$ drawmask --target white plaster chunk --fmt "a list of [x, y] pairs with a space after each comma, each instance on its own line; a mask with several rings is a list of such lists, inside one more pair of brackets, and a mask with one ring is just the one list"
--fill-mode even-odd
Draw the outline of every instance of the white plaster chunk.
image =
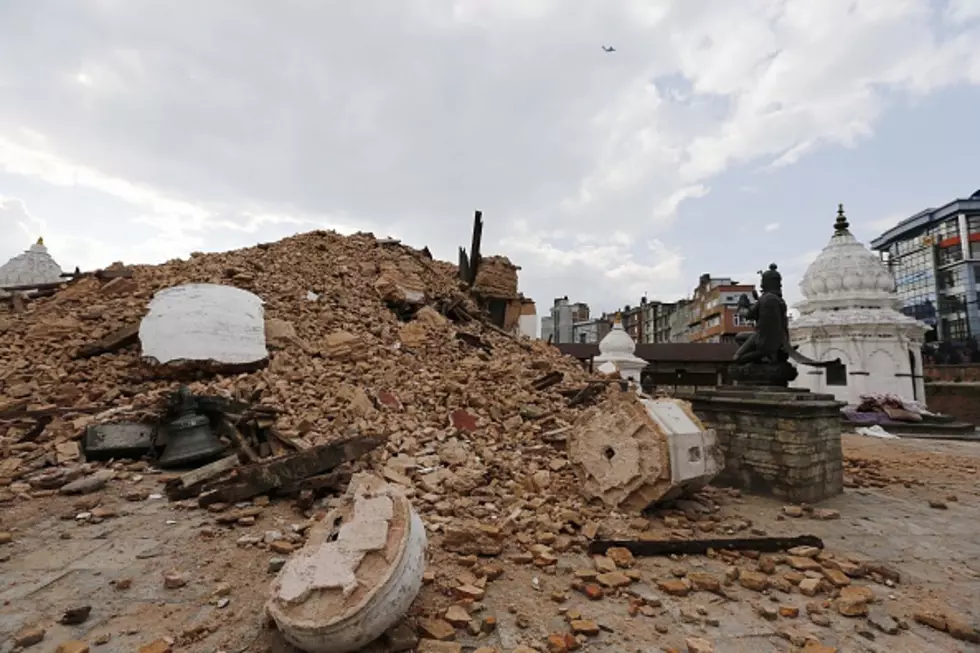
[[188, 284], [162, 290], [155, 295], [149, 306], [149, 312], [141, 322], [139, 334], [144, 357], [161, 364], [177, 361], [210, 361], [232, 365], [256, 363], [268, 357], [262, 301], [257, 295], [235, 287], [212, 284]]
[[314, 591], [329, 589], [341, 589], [346, 596], [358, 586], [355, 571], [364, 556], [363, 552], [350, 550], [345, 546], [337, 542], [326, 542], [314, 551], [302, 551], [288, 561], [281, 576], [278, 595], [280, 599], [287, 603], [297, 604], [306, 601]]
[[278, 596], [283, 602], [295, 604], [305, 602], [317, 590], [341, 589], [344, 596], [348, 596], [357, 588], [358, 582], [356, 572], [367, 553], [384, 550], [387, 544], [390, 522], [394, 515], [393, 499], [386, 492], [377, 496], [370, 496], [377, 493], [372, 486], [357, 484], [352, 490], [354, 497], [353, 515], [351, 519], [341, 524], [335, 541], [325, 542], [312, 551], [303, 550], [288, 562], [280, 578]]

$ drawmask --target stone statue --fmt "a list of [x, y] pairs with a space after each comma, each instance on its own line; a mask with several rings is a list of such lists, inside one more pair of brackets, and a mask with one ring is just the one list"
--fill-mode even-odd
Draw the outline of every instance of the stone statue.
[[815, 361], [799, 353], [789, 344], [787, 306], [782, 296], [781, 276], [774, 262], [761, 276], [761, 296], [753, 290], [754, 303], [744, 294], [739, 298], [738, 313], [742, 318], [755, 321], [755, 331], [742, 341], [729, 369], [731, 379], [741, 385], [786, 386], [798, 376], [796, 368], [789, 363], [790, 359], [799, 364], [815, 367], [828, 367], [840, 363], [840, 359], [828, 362]]

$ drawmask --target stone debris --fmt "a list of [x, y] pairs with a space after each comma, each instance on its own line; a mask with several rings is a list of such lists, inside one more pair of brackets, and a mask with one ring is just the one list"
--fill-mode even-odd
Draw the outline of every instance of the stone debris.
[[43, 641], [46, 633], [45, 629], [38, 627], [31, 627], [22, 630], [14, 634], [12, 641], [15, 648], [27, 648]]

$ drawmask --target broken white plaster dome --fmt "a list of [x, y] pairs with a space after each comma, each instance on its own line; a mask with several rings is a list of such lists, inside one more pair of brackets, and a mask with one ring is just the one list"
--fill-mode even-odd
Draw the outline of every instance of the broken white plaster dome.
[[149, 311], [140, 323], [139, 334], [144, 357], [158, 364], [165, 364], [178, 361], [210, 361], [232, 365], [256, 363], [267, 358], [264, 315], [261, 298], [247, 291], [234, 287], [215, 284], [187, 284], [161, 290], [155, 294], [149, 305]]
[[901, 302], [895, 290], [895, 279], [882, 261], [851, 234], [848, 222], [840, 205], [831, 240], [808, 268], [800, 284], [803, 301], [797, 305], [800, 317], [789, 322], [790, 341], [801, 353], [818, 360], [831, 360], [838, 357], [845, 366], [842, 376], [839, 369], [828, 384], [828, 370], [801, 366], [795, 385], [819, 392], [834, 394], [837, 399], [852, 404], [860, 403], [861, 394], [888, 393], [924, 402], [924, 386], [922, 378], [921, 343], [929, 326], [899, 312]]
[[61, 277], [62, 269], [49, 253], [41, 237], [37, 242], [24, 252], [12, 258], [0, 267], [0, 287], [41, 285], [65, 281]]
[[647, 363], [644, 359], [635, 356], [635, 343], [628, 333], [623, 329], [620, 318], [617, 314], [610, 332], [598, 344], [600, 354], [594, 359], [594, 363], [598, 364], [597, 370], [607, 375], [619, 371], [623, 377], [635, 382], [639, 385], [641, 380], [640, 376]]

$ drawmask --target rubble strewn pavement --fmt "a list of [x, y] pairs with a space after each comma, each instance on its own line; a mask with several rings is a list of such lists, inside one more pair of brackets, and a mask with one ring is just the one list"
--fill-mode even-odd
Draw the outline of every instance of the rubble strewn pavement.
[[[884, 637], [900, 637], [910, 628], [935, 631], [952, 641], [974, 642], [978, 631], [952, 611], [939, 607], [904, 616], [881, 612], [882, 595], [901, 590], [901, 579], [888, 566], [814, 547], [774, 555], [729, 551], [665, 560], [666, 567], [646, 567], [623, 548], [590, 558], [585, 552], [592, 539], [690, 539], [763, 534], [753, 520], [738, 513], [739, 492], [710, 487], [646, 513], [623, 513], [586, 498], [565, 450], [570, 431], [587, 409], [621, 391], [545, 343], [512, 336], [486, 324], [452, 265], [430, 259], [418, 250], [366, 234], [311, 233], [228, 253], [198, 254], [158, 266], [133, 266], [131, 275], [88, 275], [13, 311], [0, 306], [0, 507], [115, 491], [128, 501], [146, 501], [148, 493], [130, 482], [154, 471], [145, 461], [86, 461], [81, 444], [89, 425], [159, 420], [179, 383], [195, 394], [261, 407], [275, 427], [267, 442], [247, 434], [237, 446], [240, 466], [218, 460], [213, 467], [233, 481], [252, 467], [321, 452], [314, 474], [287, 484], [288, 468], [267, 485], [269, 495], [281, 491], [307, 521], [288, 533], [267, 530], [265, 536], [235, 534], [228, 547], [256, 546], [275, 554], [267, 571], [280, 574], [352, 474], [369, 470], [400, 489], [424, 521], [431, 541], [424, 588], [404, 621], [366, 651], [570, 651], [599, 644], [617, 631], [587, 608], [600, 602], [620, 605], [624, 618], [647, 619], [659, 635], [698, 632], [678, 638], [675, 650], [712, 651], [718, 635], [717, 601], [755, 600], [758, 623], [780, 625], [777, 639], [800, 651], [832, 651], [822, 624], [853, 621]], [[186, 284], [218, 284], [246, 290], [262, 300], [268, 357], [247, 371], [167, 369], [143, 357], [135, 330], [156, 292]], [[271, 500], [264, 494], [209, 494], [206, 486], [175, 499], [181, 508], [206, 511], [220, 528], [249, 528]], [[876, 473], [871, 459], [850, 459], [851, 486], [879, 487], [900, 478]], [[86, 650], [97, 642], [49, 641], [41, 627], [10, 634], [23, 649], [41, 643], [64, 650]], [[778, 518], [795, 527], [841, 517], [832, 510], [793, 505]], [[513, 582], [524, 578], [538, 609], [528, 615], [519, 601], [493, 596], [495, 583]], [[207, 632], [158, 640], [139, 650], [190, 650]], [[79, 523], [94, 523], [114, 516], [97, 502], [76, 517]], [[321, 453], [357, 437], [373, 443], [349, 455]], [[184, 490], [178, 473], [161, 473], [158, 492]], [[188, 584], [185, 575], [173, 570], [160, 582], [177, 593]], [[0, 546], [16, 540], [16, 526], [0, 521]], [[227, 592], [215, 590], [211, 605], [228, 606]]]

